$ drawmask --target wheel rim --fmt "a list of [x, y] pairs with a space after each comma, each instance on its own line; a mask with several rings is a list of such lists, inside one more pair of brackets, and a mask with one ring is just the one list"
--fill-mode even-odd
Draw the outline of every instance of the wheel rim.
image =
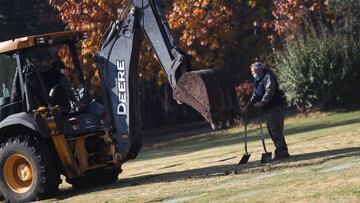
[[16, 153], [11, 155], [7, 158], [5, 162], [3, 172], [4, 170], [4, 178], [6, 183], [12, 191], [16, 192], [17, 193], [24, 193], [28, 191], [31, 187], [33, 183], [33, 168], [28, 159], [23, 156], [24, 155], [18, 154]]

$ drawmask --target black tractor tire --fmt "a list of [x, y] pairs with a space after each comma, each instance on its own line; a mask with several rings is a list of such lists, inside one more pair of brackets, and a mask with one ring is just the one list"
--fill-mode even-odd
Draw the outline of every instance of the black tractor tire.
[[79, 189], [97, 186], [102, 185], [104, 185], [116, 182], [118, 179], [118, 177], [122, 170], [117, 168], [108, 169], [102, 168], [101, 169], [97, 169], [86, 172], [83, 177], [67, 178], [66, 181], [73, 186], [73, 188]]
[[46, 142], [40, 137], [35, 136], [32, 134], [27, 135], [17, 136], [9, 139], [1, 144], [0, 149], [0, 191], [6, 201], [11, 202], [26, 202], [35, 201], [54, 196], [58, 190], [58, 187], [61, 182], [60, 175], [60, 168], [54, 150], [51, 150], [50, 142]]

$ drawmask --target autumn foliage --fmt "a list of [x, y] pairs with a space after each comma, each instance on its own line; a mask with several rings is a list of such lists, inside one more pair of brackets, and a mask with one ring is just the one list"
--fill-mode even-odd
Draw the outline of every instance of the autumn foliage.
[[304, 27], [304, 22], [308, 19], [310, 15], [312, 15], [320, 10], [324, 10], [328, 4], [328, 0], [273, 0], [275, 10], [271, 13], [273, 13], [274, 19], [272, 23], [275, 32], [278, 36], [283, 37], [286, 35], [290, 35], [297, 32], [301, 31]]
[[[99, 74], [97, 69], [90, 56], [94, 54], [99, 49], [101, 37], [107, 28], [111, 21], [115, 19], [117, 12], [116, 7], [120, 2], [115, 0], [115, 1], [87, 0], [85, 1], [71, 0], [49, 0], [50, 5], [51, 5], [59, 11], [61, 18], [66, 24], [68, 30], [88, 30], [88, 38], [82, 42], [81, 59], [84, 71], [84, 75], [89, 84], [94, 85], [92, 89], [95, 90], [97, 86], [99, 86]], [[70, 57], [68, 57], [68, 51], [62, 50], [60, 54], [66, 64], [69, 64]]]
[[[267, 3], [257, 0], [173, 0], [169, 1], [162, 1], [167, 18], [180, 47], [193, 58], [192, 65], [194, 69], [199, 69], [215, 67], [225, 67], [226, 57], [232, 56], [235, 61], [233, 69], [242, 76], [235, 76], [246, 80], [248, 65], [256, 58], [267, 53], [255, 53], [266, 51], [264, 42], [259, 43], [262, 36], [253, 31], [257, 26], [266, 30], [273, 43], [277, 39], [286, 38], [302, 29], [306, 18], [326, 6], [328, 0], [272, 0], [272, 7]], [[101, 38], [111, 21], [116, 20], [119, 14], [119, 10], [123, 7], [125, 0], [88, 0], [84, 1], [74, 0], [48, 0], [51, 5], [59, 11], [62, 19], [70, 30], [89, 30], [89, 38], [82, 42], [82, 48], [81, 56], [87, 79], [97, 86], [99, 82], [97, 69], [89, 56], [95, 53], [99, 49]], [[155, 78], [159, 85], [165, 84], [165, 75], [149, 45], [145, 42], [140, 55], [140, 78], [147, 80]], [[247, 84], [239, 89], [250, 88]], [[250, 90], [240, 92], [245, 93]]]
[[173, 8], [168, 17], [171, 27], [179, 33], [182, 46], [194, 59], [194, 67], [203, 68], [207, 68], [215, 66], [222, 67], [224, 66], [224, 59], [225, 55], [229, 54], [228, 50], [235, 45], [236, 27], [231, 23], [234, 18], [234, 11], [226, 0], [178, 0], [173, 3]]
[[[185, 52], [193, 57], [193, 66], [197, 69], [207, 68], [215, 66], [223, 66], [224, 62], [224, 56], [228, 54], [229, 47], [233, 46], [235, 41], [236, 29], [232, 26], [231, 21], [234, 15], [234, 12], [226, 0], [177, 0], [172, 3], [164, 3], [166, 13], [169, 23], [175, 34], [179, 39], [180, 46]], [[97, 78], [98, 74], [96, 68], [87, 56], [96, 52], [99, 48], [101, 36], [102, 36], [110, 22], [116, 20], [118, 10], [124, 2], [120, 1], [100, 0], [89, 0], [85, 1], [71, 0], [49, 0], [49, 3], [59, 11], [63, 21], [67, 24], [67, 28], [71, 30], [89, 30], [89, 38], [82, 43], [83, 50], [81, 54], [84, 65], [87, 78], [91, 79], [93, 84], [98, 82]], [[140, 77], [149, 80], [153, 78], [158, 78], [160, 85], [164, 80], [165, 74], [161, 71], [153, 53], [146, 42], [142, 50], [140, 58]]]

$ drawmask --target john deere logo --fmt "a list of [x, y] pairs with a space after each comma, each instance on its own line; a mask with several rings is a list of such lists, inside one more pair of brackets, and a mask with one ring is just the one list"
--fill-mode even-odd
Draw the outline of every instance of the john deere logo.
[[126, 78], [125, 65], [125, 61], [123, 60], [121, 61], [117, 60], [116, 62], [117, 72], [118, 70], [117, 78], [117, 82], [116, 80], [117, 86], [118, 100], [119, 102], [117, 106], [117, 115], [126, 115], [126, 104], [127, 100], [126, 87]]

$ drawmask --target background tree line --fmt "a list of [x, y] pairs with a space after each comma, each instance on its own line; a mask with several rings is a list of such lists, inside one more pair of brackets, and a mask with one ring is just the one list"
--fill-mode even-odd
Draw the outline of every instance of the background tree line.
[[[164, 9], [179, 45], [188, 54], [192, 56], [192, 66], [196, 69], [223, 67], [230, 73], [236, 83], [240, 103], [244, 102], [252, 90], [249, 65], [256, 60], [261, 60], [278, 71], [280, 80], [287, 96], [289, 105], [293, 105], [303, 110], [316, 105], [328, 108], [352, 105], [358, 101], [353, 95], [359, 83], [359, 3], [355, 0], [274, 0], [270, 1], [250, 0], [170, 0], [162, 1]], [[25, 35], [63, 30], [89, 30], [89, 38], [83, 41], [81, 57], [88, 83], [93, 87], [92, 93], [96, 96], [99, 83], [98, 72], [90, 56], [99, 48], [100, 38], [111, 21], [115, 20], [121, 13], [125, 0], [90, 0], [86, 1], [70, 0], [2, 0], [0, 6], [0, 39], [4, 40]], [[171, 89], [165, 80], [165, 76], [146, 41], [142, 50], [140, 64], [141, 91], [140, 92], [145, 128], [202, 120], [200, 116], [188, 107], [176, 105], [172, 99]]]

